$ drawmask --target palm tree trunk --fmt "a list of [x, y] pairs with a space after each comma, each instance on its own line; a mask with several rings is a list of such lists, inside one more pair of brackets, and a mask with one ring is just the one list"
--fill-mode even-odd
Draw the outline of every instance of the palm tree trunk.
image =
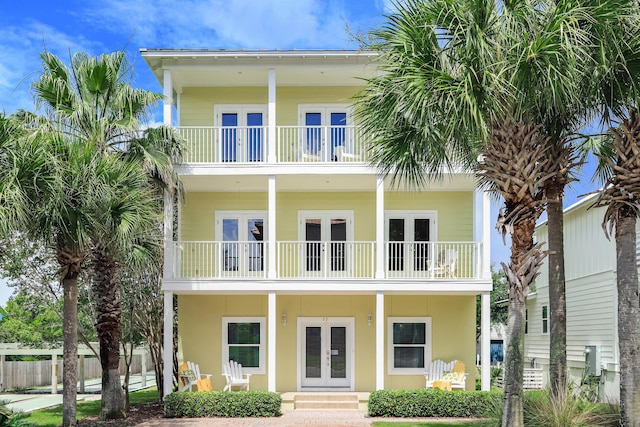
[[93, 291], [97, 302], [96, 306], [97, 316], [96, 326], [100, 350], [100, 358], [102, 370], [102, 390], [100, 420], [121, 419], [126, 418], [126, 403], [120, 379], [119, 369], [120, 357], [120, 329], [121, 311], [120, 302], [117, 295], [118, 283], [116, 278], [118, 267], [110, 252], [99, 244], [94, 249], [93, 271], [95, 275], [93, 286]]
[[550, 370], [549, 375], [552, 396], [557, 396], [564, 392], [566, 384], [567, 367], [566, 348], [566, 307], [563, 233], [563, 195], [564, 185], [556, 180], [545, 188], [547, 199], [549, 264], [548, 279], [549, 284], [550, 344]]
[[615, 233], [617, 256], [618, 322], [618, 334], [620, 357], [620, 394], [621, 426], [640, 426], [640, 339], [637, 334], [640, 329], [640, 312], [638, 278], [636, 252], [636, 215], [632, 208], [628, 206], [620, 207]]
[[67, 275], [63, 279], [63, 359], [63, 394], [62, 427], [76, 426], [77, 371], [78, 367], [77, 321], [77, 305], [78, 297], [77, 274], [72, 273]]
[[523, 406], [523, 384], [526, 299], [530, 286], [537, 274], [541, 261], [544, 256], [540, 250], [540, 245], [533, 245], [533, 236], [535, 224], [535, 218], [529, 218], [514, 225], [512, 236], [511, 258], [509, 267], [502, 264], [509, 283], [509, 308], [507, 324], [507, 347], [505, 352], [504, 375], [504, 404], [502, 422], [502, 427], [524, 427]]

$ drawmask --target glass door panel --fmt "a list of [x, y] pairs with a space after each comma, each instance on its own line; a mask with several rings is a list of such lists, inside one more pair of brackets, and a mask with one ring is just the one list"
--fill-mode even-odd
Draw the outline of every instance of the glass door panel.
[[238, 113], [223, 113], [221, 117], [222, 124], [221, 135], [221, 162], [235, 162], [237, 154], [237, 141]]
[[427, 271], [429, 267], [429, 243], [430, 238], [429, 219], [421, 218], [416, 218], [413, 223], [415, 248], [414, 251], [414, 271]]
[[307, 154], [320, 156], [322, 149], [322, 113], [318, 112], [309, 112], [305, 114], [305, 149]]
[[307, 218], [305, 221], [305, 231], [306, 251], [306, 271], [321, 271], [322, 261], [322, 220], [319, 218]]
[[347, 238], [347, 219], [343, 218], [331, 218], [330, 243], [330, 247], [331, 271], [346, 271], [346, 247], [345, 243], [339, 243], [342, 242], [346, 242]]
[[248, 157], [248, 162], [262, 161], [264, 160], [263, 145], [263, 113], [247, 113], [246, 119], [248, 128], [246, 141]]
[[336, 146], [345, 146], [346, 128], [347, 116], [346, 112], [332, 112], [330, 115], [330, 122], [331, 158], [334, 161], [338, 161], [334, 154]]
[[317, 326], [309, 326], [305, 328], [306, 339], [305, 352], [305, 378], [310, 379], [315, 378], [313, 379], [322, 378], [322, 338], [321, 327]]
[[239, 250], [238, 245], [239, 227], [239, 223], [238, 219], [225, 218], [222, 221], [223, 245], [222, 243], [223, 259], [223, 267], [224, 271], [238, 271], [239, 263]]
[[263, 271], [264, 267], [264, 219], [261, 218], [247, 219], [247, 241], [249, 242], [247, 246], [247, 263], [249, 271]]
[[388, 225], [388, 231], [389, 235], [388, 242], [388, 264], [389, 271], [404, 271], [405, 227], [405, 220], [401, 218], [390, 218]]
[[330, 377], [342, 379], [346, 378], [346, 327], [342, 326], [331, 327], [331, 339], [330, 362]]

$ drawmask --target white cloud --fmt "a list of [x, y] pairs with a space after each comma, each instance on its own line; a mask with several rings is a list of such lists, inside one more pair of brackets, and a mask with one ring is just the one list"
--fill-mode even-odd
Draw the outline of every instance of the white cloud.
[[282, 48], [346, 48], [350, 39], [344, 30], [349, 19], [345, 7], [346, 0], [270, 0], [266, 1], [244, 0], [185, 0], [177, 2], [170, 0], [143, 0], [136, 2], [125, 0], [111, 0], [88, 4], [85, 17], [95, 24], [115, 32], [133, 34], [133, 39], [142, 47], [203, 48], [263, 48], [267, 49]]

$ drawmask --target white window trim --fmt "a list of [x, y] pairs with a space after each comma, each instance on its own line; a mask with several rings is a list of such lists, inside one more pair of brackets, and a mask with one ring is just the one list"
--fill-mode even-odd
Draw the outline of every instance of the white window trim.
[[259, 113], [263, 114], [263, 128], [268, 126], [268, 104], [214, 104], [214, 126], [222, 126], [222, 119], [221, 117], [222, 113], [237, 113], [239, 121], [238, 126], [247, 126], [246, 121], [246, 114], [251, 113]]
[[304, 219], [317, 217], [324, 219], [328, 217], [344, 217], [348, 221], [346, 242], [354, 242], [354, 211], [350, 210], [300, 210], [298, 213], [298, 238], [300, 242], [305, 242], [305, 226]]
[[[305, 126], [305, 113], [310, 112], [317, 112], [321, 109], [323, 113], [340, 112], [346, 112], [346, 121], [345, 125], [349, 126], [353, 125], [353, 109], [351, 105], [346, 103], [329, 103], [325, 104], [319, 103], [313, 104], [299, 104], [298, 108], [299, 126]], [[328, 123], [323, 123], [323, 126], [331, 125]], [[323, 116], [323, 121], [327, 120], [327, 117]]]
[[[549, 310], [548, 305], [543, 305], [542, 304], [540, 314], [541, 312], [541, 334], [544, 335], [548, 335], [549, 331]], [[546, 307], [547, 317], [542, 317], [543, 312]], [[545, 320], [547, 325], [546, 332], [544, 326]]]
[[[264, 234], [264, 242], [266, 242], [268, 238], [268, 229], [267, 225], [268, 215], [268, 211], [264, 210], [232, 210], [224, 211], [215, 211], [215, 241], [222, 241], [223, 237], [222, 220], [227, 219], [237, 219], [241, 223], [246, 223], [247, 219], [259, 218], [263, 218], [264, 224], [263, 228]], [[241, 241], [246, 241], [246, 236], [242, 236], [245, 238], [238, 240]]]
[[385, 210], [385, 218], [384, 222], [385, 232], [385, 240], [389, 240], [389, 219], [400, 218], [407, 220], [418, 218], [426, 218], [430, 220], [429, 236], [430, 234], [429, 242], [438, 242], [438, 237], [437, 233], [438, 227], [438, 210]]
[[266, 372], [266, 324], [266, 317], [222, 317], [222, 340], [221, 344], [222, 352], [222, 359], [223, 363], [229, 360], [228, 339], [228, 323], [260, 323], [259, 363], [259, 368], [245, 367], [243, 365], [243, 372], [250, 374], [265, 374]]
[[[387, 369], [389, 375], [421, 375], [425, 373], [429, 366], [432, 360], [432, 317], [387, 317]], [[425, 323], [425, 331], [424, 360], [425, 366], [422, 368], [394, 368], [393, 323]]]

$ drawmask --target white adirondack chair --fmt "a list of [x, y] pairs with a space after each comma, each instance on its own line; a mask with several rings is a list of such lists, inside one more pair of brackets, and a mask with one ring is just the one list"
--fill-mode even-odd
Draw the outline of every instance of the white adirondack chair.
[[208, 380], [210, 390], [210, 378], [213, 376], [210, 374], [201, 374], [200, 372], [199, 365], [191, 361], [187, 361], [186, 363], [182, 365], [179, 374], [181, 380], [184, 385], [181, 391], [193, 391], [194, 386], [197, 392], [203, 390], [203, 383], [201, 381], [199, 385], [199, 380]]
[[435, 360], [430, 363], [429, 372], [425, 372], [426, 388], [433, 388], [434, 381], [445, 380], [445, 373], [456, 372], [460, 373], [456, 379], [447, 379], [451, 381], [451, 389], [460, 389], [464, 390], [466, 387], [466, 379], [469, 374], [464, 372], [465, 367], [464, 363], [454, 360], [448, 363], [441, 360]]
[[226, 380], [226, 384], [223, 391], [231, 391], [233, 387], [238, 387], [241, 389], [249, 390], [249, 382], [251, 374], [243, 374], [242, 369], [242, 365], [235, 361], [231, 360], [223, 364], [223, 374]]

